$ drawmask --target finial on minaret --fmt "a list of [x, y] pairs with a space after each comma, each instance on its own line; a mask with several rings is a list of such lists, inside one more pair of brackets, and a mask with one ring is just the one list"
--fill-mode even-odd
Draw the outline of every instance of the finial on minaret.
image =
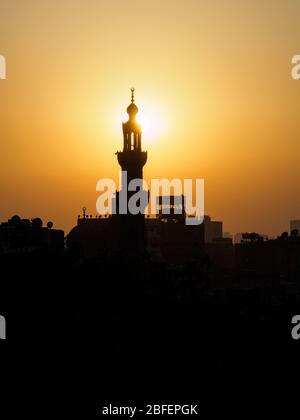
[[131, 90], [131, 103], [134, 103], [134, 96], [135, 88], [132, 87]]
[[131, 120], [133, 120], [138, 112], [138, 108], [134, 102], [134, 96], [135, 88], [132, 87], [131, 90], [131, 102], [129, 106], [127, 108], [127, 113], [128, 113]]

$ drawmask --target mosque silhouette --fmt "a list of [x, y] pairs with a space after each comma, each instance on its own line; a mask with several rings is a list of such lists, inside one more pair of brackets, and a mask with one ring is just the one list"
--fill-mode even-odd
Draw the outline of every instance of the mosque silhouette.
[[[126, 207], [128, 211], [124, 215], [119, 211], [122, 192], [117, 190], [111, 207], [116, 210], [114, 214], [94, 217], [88, 217], [84, 207], [82, 217], [79, 215], [77, 226], [73, 228], [67, 237], [67, 247], [83, 257], [93, 257], [100, 253], [112, 253], [119, 252], [123, 254], [140, 255], [147, 253], [151, 259], [177, 263], [195, 260], [204, 256], [204, 225], [194, 226], [186, 226], [185, 221], [185, 210], [183, 205], [181, 213], [175, 211], [174, 203], [178, 198], [183, 203], [183, 196], [158, 196], [158, 203], [159, 211], [157, 217], [153, 218], [148, 217], [145, 219], [144, 211], [145, 205], [138, 214], [131, 214], [128, 208], [128, 202], [135, 192], [128, 191], [130, 182], [138, 179], [143, 181], [143, 168], [147, 161], [147, 152], [142, 150], [142, 128], [136, 120], [138, 109], [134, 97], [134, 88], [131, 88], [131, 102], [127, 108], [129, 119], [122, 125], [123, 131], [123, 150], [116, 153], [118, 162], [123, 174], [126, 170], [126, 179], [122, 178], [122, 189], [126, 188]], [[204, 223], [208, 232], [214, 228], [216, 237], [222, 238], [222, 227], [220, 223], [211, 221], [207, 216]], [[169, 210], [167, 215], [162, 210], [162, 200], [169, 202]], [[145, 197], [143, 201], [147, 203], [151, 192], [144, 191]]]
[[[297, 381], [300, 375], [299, 342], [291, 337], [291, 318], [299, 311], [300, 297], [300, 238], [296, 227], [273, 240], [268, 240], [256, 233], [243, 233], [241, 244], [233, 244], [231, 238], [223, 237], [222, 222], [214, 222], [206, 215], [203, 225], [185, 226], [185, 211], [178, 215], [172, 209], [176, 198], [169, 197], [171, 207], [168, 216], [159, 211], [157, 218], [145, 218], [143, 214], [114, 214], [102, 217], [89, 217], [85, 209], [67, 237], [49, 221], [45, 227], [40, 217], [29, 221], [16, 215], [0, 225], [0, 313], [7, 321], [7, 341], [10, 346], [3, 361], [2, 382], [5, 386], [13, 379], [14, 403], [9, 406], [10, 413], [34, 417], [46, 412], [54, 418], [98, 418], [102, 407], [110, 404], [135, 405], [142, 410], [149, 404], [198, 404], [202, 413], [232, 415], [233, 410], [255, 408], [256, 413], [264, 407], [270, 412], [272, 408], [293, 406], [298, 397]], [[117, 153], [118, 164], [129, 174], [127, 182], [135, 178], [143, 179], [143, 168], [147, 161], [147, 152], [142, 150], [141, 128], [134, 119], [138, 111], [132, 90], [131, 102], [127, 109], [129, 119], [123, 126], [123, 150]], [[119, 208], [121, 190], [115, 194], [115, 208]], [[3, 393], [1, 402], [5, 403], [7, 395]], [[7, 363], [8, 353], [13, 362]]]

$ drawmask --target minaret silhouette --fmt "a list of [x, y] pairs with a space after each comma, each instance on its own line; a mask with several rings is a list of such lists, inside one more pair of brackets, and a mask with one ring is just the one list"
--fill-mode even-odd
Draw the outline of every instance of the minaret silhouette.
[[[124, 176], [122, 176], [122, 191], [117, 194], [117, 212], [120, 216], [122, 236], [122, 243], [127, 252], [132, 253], [139, 253], [144, 250], [145, 244], [144, 219], [144, 213], [131, 214], [128, 208], [128, 203], [130, 199], [137, 191], [128, 191], [128, 187], [131, 181], [139, 179], [142, 183], [143, 177], [143, 167], [147, 160], [147, 152], [142, 151], [141, 142], [142, 130], [135, 118], [138, 112], [138, 108], [134, 102], [134, 95], [135, 89], [131, 87], [131, 102], [127, 109], [129, 117], [128, 121], [123, 124], [123, 151], [116, 153], [120, 165]], [[121, 206], [120, 200], [125, 196], [122, 193], [125, 188], [127, 190], [125, 208], [126, 212], [124, 214], [124, 201]], [[146, 197], [149, 194], [145, 191]], [[122, 206], [123, 210], [120, 210]]]
[[141, 127], [137, 122], [135, 118], [138, 112], [138, 108], [134, 102], [134, 93], [135, 89], [133, 87], [131, 90], [131, 104], [127, 107], [127, 111], [129, 118], [127, 122], [123, 123], [123, 136], [124, 140], [123, 145], [123, 151], [117, 153], [118, 161], [123, 171], [127, 171], [127, 179], [128, 183], [133, 179], [143, 179], [143, 167], [147, 160], [147, 152], [143, 152], [141, 149], [141, 138], [142, 134]]

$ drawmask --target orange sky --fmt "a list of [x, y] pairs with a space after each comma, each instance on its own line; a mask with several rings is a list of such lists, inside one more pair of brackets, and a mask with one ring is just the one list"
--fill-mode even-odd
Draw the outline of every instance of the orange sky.
[[0, 52], [7, 60], [7, 80], [0, 82], [1, 195], [0, 220], [5, 220], [16, 212], [24, 217], [42, 217], [43, 221], [53, 220], [55, 226], [69, 230], [76, 222], [77, 215], [85, 205], [94, 215], [97, 195], [95, 187], [99, 178], [118, 177], [118, 165], [114, 153], [122, 147], [122, 122], [130, 97], [129, 87], [136, 86], [136, 102], [152, 130], [145, 130], [142, 140], [144, 149], [148, 150], [148, 160], [145, 170], [145, 178], [205, 178], [205, 212], [214, 218], [224, 221], [224, 230], [232, 232], [255, 230], [262, 233], [275, 234], [288, 229], [289, 219], [300, 218], [299, 180], [300, 176], [300, 82], [291, 78], [291, 57], [300, 53], [299, 1], [238, 1], [162, 0], [158, 1], [44, 0], [0, 0]]

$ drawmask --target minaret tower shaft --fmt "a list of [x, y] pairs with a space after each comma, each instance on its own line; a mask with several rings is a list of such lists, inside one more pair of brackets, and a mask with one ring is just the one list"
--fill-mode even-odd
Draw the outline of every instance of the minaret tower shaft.
[[[148, 192], [143, 190], [142, 186], [143, 174], [143, 167], [147, 160], [147, 152], [142, 151], [141, 140], [142, 132], [141, 127], [138, 123], [135, 118], [138, 112], [138, 108], [134, 102], [134, 87], [131, 90], [131, 102], [127, 109], [129, 117], [128, 121], [123, 124], [123, 150], [116, 153], [120, 165], [122, 170], [122, 190], [116, 194], [116, 198], [117, 214], [119, 215], [121, 238], [121, 246], [126, 253], [134, 255], [143, 253], [145, 246], [145, 221], [144, 212], [145, 208], [136, 214], [131, 214], [128, 203], [130, 199], [135, 193], [135, 191], [129, 191], [129, 185], [132, 180], [140, 180], [141, 186], [141, 190], [146, 194], [148, 202]], [[126, 190], [125, 206], [127, 210], [124, 215], [124, 204], [123, 200], [124, 194], [124, 190]], [[122, 199], [122, 206], [119, 204]], [[126, 170], [126, 176], [123, 175]], [[123, 210], [121, 212], [121, 206]]]

